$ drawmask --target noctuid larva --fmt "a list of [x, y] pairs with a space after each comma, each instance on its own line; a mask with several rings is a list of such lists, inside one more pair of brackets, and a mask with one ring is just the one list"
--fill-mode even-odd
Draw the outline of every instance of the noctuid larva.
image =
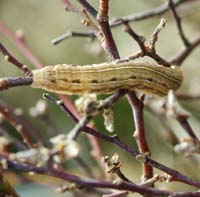
[[117, 90], [122, 89], [133, 91], [138, 91], [149, 95], [160, 96], [165, 96], [170, 89], [175, 90], [179, 88], [181, 84], [183, 79], [182, 72], [179, 67], [174, 66], [168, 67], [154, 65], [150, 63], [144, 62], [123, 62], [121, 63], [112, 62], [108, 63], [105, 63], [81, 66], [79, 65], [72, 65], [60, 64], [53, 66], [47, 66], [41, 69], [33, 70], [33, 80], [32, 87], [37, 88], [41, 88], [51, 92], [53, 92], [70, 95], [75, 94], [79, 95], [87, 93], [106, 94], [110, 94], [117, 91]]

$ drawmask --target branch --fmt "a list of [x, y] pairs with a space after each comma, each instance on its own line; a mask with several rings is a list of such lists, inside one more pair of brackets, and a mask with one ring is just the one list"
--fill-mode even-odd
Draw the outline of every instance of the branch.
[[116, 102], [123, 96], [128, 92], [122, 90], [122, 91], [117, 92], [117, 93], [112, 95], [105, 99], [101, 105], [97, 106], [92, 113], [87, 114], [84, 116], [79, 120], [72, 114], [70, 110], [69, 110], [64, 106], [62, 102], [57, 102], [53, 97], [48, 94], [44, 94], [43, 96], [46, 100], [47, 99], [54, 104], [59, 105], [59, 107], [67, 113], [73, 120], [77, 122], [77, 123], [75, 126], [68, 135], [70, 139], [74, 140], [78, 137], [79, 133], [83, 130], [90, 120], [95, 116], [101, 111], [106, 108], [110, 107], [111, 106]]
[[4, 44], [0, 43], [0, 54], [1, 52], [4, 56], [5, 60], [6, 60], [18, 67], [19, 69], [23, 71], [24, 74], [31, 74], [31, 70], [29, 70], [27, 66], [18, 61], [15, 57], [11, 55], [3, 45]]
[[33, 81], [33, 78], [31, 77], [12, 77], [8, 78], [0, 78], [0, 91], [10, 88], [20, 86], [24, 86], [31, 85]]
[[22, 39], [22, 37], [17, 36], [17, 34], [11, 31], [11, 29], [5, 24], [1, 21], [0, 22], [0, 32], [15, 44], [17, 47], [31, 63], [38, 68], [41, 68], [43, 65], [42, 64], [36, 57], [32, 52], [26, 45], [24, 39]]
[[178, 14], [175, 7], [173, 0], [168, 0], [168, 5], [171, 10], [175, 20], [178, 30], [180, 36], [186, 48], [190, 46], [190, 42], [189, 41], [186, 37], [182, 27], [182, 23], [181, 19]]
[[100, 2], [99, 11], [97, 16], [97, 20], [101, 28], [102, 32], [104, 36], [106, 48], [112, 60], [120, 59], [119, 54], [117, 48], [117, 47], [113, 38], [111, 30], [108, 22], [109, 18], [108, 14], [109, 6], [109, 0], [100, 0]]
[[82, 178], [78, 176], [69, 173], [65, 171], [65, 172], [52, 168], [47, 168], [37, 167], [30, 165], [24, 164], [14, 161], [10, 160], [4, 156], [0, 154], [0, 160], [6, 160], [9, 168], [26, 172], [34, 172], [40, 174], [47, 175], [59, 178], [66, 181], [76, 183], [78, 188], [95, 188], [93, 187], [100, 188], [106, 188], [111, 189], [109, 188], [120, 190], [125, 190], [139, 193], [143, 195], [146, 194], [150, 194], [155, 196], [159, 196], [162, 195], [167, 196], [174, 193], [168, 191], [155, 189], [131, 183], [125, 182], [114, 183], [106, 181], [97, 180], [86, 178]]
[[[143, 162], [162, 171], [163, 171], [168, 174], [173, 178], [173, 180], [188, 184], [189, 185], [196, 186], [194, 187], [200, 188], [200, 182], [194, 180], [184, 175], [177, 171], [167, 167], [160, 163], [154, 160], [147, 156], [144, 156]], [[136, 157], [141, 156], [141, 154], [137, 152], [119, 139], [117, 136], [108, 136], [99, 131], [87, 126], [85, 126], [82, 131], [88, 134], [104, 140], [119, 147], [127, 152], [131, 155], [136, 158]], [[58, 105], [62, 111], [63, 111], [76, 123], [79, 121], [75, 115], [71, 113], [71, 111], [61, 102], [57, 102], [53, 97], [49, 97], [54, 99], [50, 100], [52, 99], [48, 99], [54, 104]]]
[[94, 8], [94, 7], [91, 6], [87, 1], [88, 0], [77, 0], [82, 6], [82, 7], [86, 9], [89, 14], [90, 12], [91, 16], [93, 16], [95, 19], [98, 13]]
[[192, 94], [178, 93], [177, 92], [176, 97], [179, 101], [180, 100], [187, 101], [187, 100], [194, 101], [198, 101], [200, 99], [200, 95], [196, 94], [197, 95], [193, 94], [195, 95]]
[[[124, 22], [130, 22], [143, 20], [148, 19], [152, 17], [158, 16], [163, 14], [169, 10], [169, 8], [168, 3], [167, 3], [162, 4], [162, 5], [152, 9], [142, 12], [136, 13], [126, 16], [118, 18], [114, 18], [109, 21], [110, 26], [111, 28], [114, 27], [124, 24]], [[181, 5], [185, 3], [189, 3], [197, 1], [195, 0], [176, 0], [174, 4], [175, 7], [179, 7]], [[95, 17], [97, 15], [97, 11], [92, 14], [91, 15]], [[88, 31], [88, 37], [91, 37], [90, 33]], [[93, 34], [92, 32], [93, 36], [95, 36], [94, 32]], [[83, 7], [86, 9], [87, 6]], [[90, 13], [89, 10], [88, 12]]]
[[[169, 9], [167, 1], [166, 3], [162, 4], [162, 5], [152, 9], [146, 11], [133, 14], [119, 18], [112, 19], [110, 22], [110, 26], [113, 27], [118, 26], [124, 24], [124, 20], [126, 22], [140, 21], [141, 20], [147, 19], [152, 17], [161, 15], [168, 11]], [[176, 0], [174, 4], [175, 7], [177, 7], [184, 3], [189, 3], [194, 1], [196, 0]]]
[[6, 119], [18, 132], [21, 136], [24, 142], [25, 143], [27, 144], [29, 148], [33, 148], [37, 147], [33, 144], [31, 137], [28, 134], [28, 133], [25, 129], [23, 125], [11, 111], [12, 110], [10, 110], [6, 107], [2, 105], [0, 105], [0, 112]]
[[94, 33], [90, 32], [79, 32], [71, 31], [67, 31], [67, 32], [52, 40], [51, 43], [55, 45], [56, 45], [63, 41], [64, 40], [65, 40], [72, 37], [90, 37], [91, 39], [95, 38], [95, 37]]
[[155, 60], [159, 64], [169, 67], [170, 65], [168, 62], [156, 53], [155, 44], [157, 40], [157, 36], [161, 29], [162, 28], [163, 28], [167, 20], [161, 19], [160, 24], [157, 26], [152, 35], [152, 37], [150, 40], [150, 45], [145, 45], [145, 39], [141, 36], [140, 36], [134, 32], [134, 31], [127, 22], [124, 22], [125, 27], [124, 30], [126, 32], [137, 42], [140, 48], [140, 51], [137, 53], [128, 57], [129, 58], [122, 59], [122, 61], [132, 60], [139, 57], [148, 56]]
[[[150, 150], [147, 143], [145, 135], [144, 121], [143, 116], [143, 106], [144, 108], [142, 101], [139, 100], [134, 93], [128, 95], [128, 99], [130, 104], [131, 104], [132, 110], [134, 114], [135, 130], [134, 136], [138, 145], [139, 151], [141, 154], [151, 156]], [[143, 181], [147, 180], [153, 177], [153, 168], [147, 164], [144, 163], [143, 168]]]
[[190, 42], [190, 46], [181, 50], [176, 56], [169, 61], [171, 65], [172, 64], [175, 65], [179, 65], [179, 67], [192, 52], [194, 49], [200, 45], [200, 36], [198, 36], [198, 37], [194, 39], [194, 40]]

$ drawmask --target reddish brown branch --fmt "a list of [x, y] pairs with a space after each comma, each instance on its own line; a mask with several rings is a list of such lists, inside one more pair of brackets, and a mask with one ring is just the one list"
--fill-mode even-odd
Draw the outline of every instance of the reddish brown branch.
[[[131, 104], [134, 115], [135, 129], [134, 137], [135, 137], [140, 153], [145, 155], [152, 156], [149, 154], [151, 154], [147, 143], [146, 140], [144, 124], [143, 113], [143, 103], [136, 97], [134, 93], [128, 95], [129, 103]], [[153, 177], [153, 168], [147, 164], [144, 164], [143, 167], [143, 175], [144, 180], [146, 180]]]
[[19, 69], [23, 71], [24, 74], [31, 74], [31, 70], [29, 70], [27, 66], [26, 66], [20, 62], [13, 56], [11, 55], [3, 45], [4, 44], [0, 43], [0, 53], [2, 53], [4, 55], [5, 59], [6, 60], [18, 67]]
[[111, 60], [119, 59], [119, 54], [117, 48], [117, 47], [113, 38], [111, 30], [108, 22], [109, 18], [108, 16], [109, 4], [109, 0], [100, 0], [100, 2], [99, 11], [97, 16], [97, 20], [100, 26], [104, 36], [106, 47], [107, 51], [111, 58]]
[[24, 124], [20, 124], [22, 123], [17, 121], [17, 117], [15, 116], [14, 115], [9, 109], [1, 105], [0, 106], [0, 112], [8, 121], [19, 133], [21, 136], [24, 142], [25, 143], [27, 144], [29, 148], [35, 148], [35, 146], [32, 141], [32, 140], [28, 134], [28, 133], [25, 129], [23, 125]]
[[0, 32], [15, 44], [17, 47], [31, 63], [38, 68], [41, 68], [43, 65], [42, 64], [36, 57], [32, 52], [26, 45], [23, 39], [20, 38], [13, 32], [11, 30], [8, 26], [1, 21], [0, 22]]

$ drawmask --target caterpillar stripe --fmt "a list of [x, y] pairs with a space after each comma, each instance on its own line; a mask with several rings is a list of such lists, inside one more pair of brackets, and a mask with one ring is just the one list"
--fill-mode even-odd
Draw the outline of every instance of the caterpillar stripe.
[[177, 90], [181, 86], [183, 79], [182, 72], [179, 67], [174, 66], [168, 67], [160, 66], [145, 62], [125, 62], [121, 63], [112, 62], [108, 63], [105, 63], [89, 65], [79, 66], [81, 65], [72, 65], [60, 64], [53, 66], [47, 66], [41, 69], [33, 70], [33, 80], [32, 87], [37, 88], [41, 88], [46, 90], [52, 92], [71, 95], [75, 94], [79, 95], [87, 93], [106, 94], [110, 94], [117, 91], [117, 90], [122, 89], [133, 91], [138, 91], [144, 93], [148, 95], [161, 96], [165, 96], [169, 90]]

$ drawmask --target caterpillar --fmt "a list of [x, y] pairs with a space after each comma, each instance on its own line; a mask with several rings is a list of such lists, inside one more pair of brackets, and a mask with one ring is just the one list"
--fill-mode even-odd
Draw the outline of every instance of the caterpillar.
[[33, 70], [33, 80], [32, 87], [37, 88], [41, 88], [48, 91], [58, 93], [71, 95], [75, 94], [79, 95], [88, 93], [105, 94], [110, 94], [118, 90], [122, 89], [132, 91], [138, 91], [144, 93], [148, 95], [157, 96], [166, 96], [169, 90], [177, 90], [181, 86], [183, 79], [182, 72], [180, 68], [176, 66], [166, 67], [159, 65], [153, 65], [152, 63], [144, 62], [124, 62], [120, 63], [112, 62], [106, 63], [87, 65], [82, 66], [78, 65], [74, 65], [60, 64], [53, 66], [47, 66], [41, 69]]

